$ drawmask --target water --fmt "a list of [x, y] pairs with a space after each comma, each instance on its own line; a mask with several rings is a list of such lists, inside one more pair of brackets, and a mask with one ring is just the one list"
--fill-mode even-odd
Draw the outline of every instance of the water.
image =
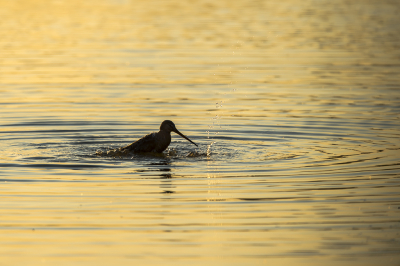
[[[69, 1], [1, 1], [0, 130], [0, 265], [130, 265], [134, 263], [149, 265], [267, 265], [378, 265], [400, 265], [400, 93], [400, 48], [400, 5], [395, 1], [368, 1], [361, 3], [342, 1], [195, 1]], [[95, 153], [124, 146], [157, 129], [164, 119], [172, 120], [180, 131], [198, 144], [198, 148], [175, 134], [168, 151], [163, 155], [124, 157], [99, 156]]]

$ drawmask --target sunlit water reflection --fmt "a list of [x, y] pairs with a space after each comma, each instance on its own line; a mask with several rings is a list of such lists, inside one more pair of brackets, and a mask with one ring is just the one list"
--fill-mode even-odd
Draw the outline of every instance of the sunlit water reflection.
[[[371, 2], [360, 4], [343, 1], [278, 1], [222, 1], [214, 2], [142, 1], [73, 1], [66, 2], [2, 1], [1, 20], [0, 126], [0, 207], [0, 264], [9, 265], [100, 265], [141, 263], [147, 265], [173, 264], [214, 265], [285, 265], [376, 265], [380, 263], [397, 266], [400, 262], [400, 142], [400, 94], [399, 5], [392, 1]], [[198, 144], [198, 148], [173, 133], [170, 148], [161, 155], [143, 154], [124, 156], [103, 156], [99, 153], [122, 147], [151, 132], [158, 131], [160, 123], [166, 119], [172, 120], [180, 131]]]

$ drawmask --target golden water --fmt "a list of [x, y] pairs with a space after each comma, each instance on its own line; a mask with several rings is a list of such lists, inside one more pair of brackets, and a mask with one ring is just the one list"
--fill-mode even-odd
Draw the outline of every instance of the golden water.
[[[190, 1], [68, 0], [16, 1], [0, 0], [0, 265], [162, 265], [400, 265], [400, 15], [399, 1], [292, 0], [272, 1]], [[174, 121], [178, 129], [198, 144], [198, 148], [174, 134], [170, 149], [164, 156], [111, 157], [95, 156], [96, 152], [124, 146], [159, 127], [165, 118]]]

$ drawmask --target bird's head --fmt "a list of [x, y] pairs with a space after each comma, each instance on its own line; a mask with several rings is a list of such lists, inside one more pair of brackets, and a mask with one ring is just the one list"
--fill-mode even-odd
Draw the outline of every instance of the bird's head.
[[168, 120], [164, 120], [161, 124], [160, 126], [160, 130], [169, 131], [169, 132], [173, 131], [175, 132], [177, 130], [174, 123], [172, 121]]
[[174, 132], [179, 135], [183, 138], [184, 138], [193, 144], [197, 146], [197, 144], [196, 144], [184, 135], [177, 130], [174, 123], [172, 121], [168, 120], [164, 120], [161, 124], [160, 129], [160, 131]]

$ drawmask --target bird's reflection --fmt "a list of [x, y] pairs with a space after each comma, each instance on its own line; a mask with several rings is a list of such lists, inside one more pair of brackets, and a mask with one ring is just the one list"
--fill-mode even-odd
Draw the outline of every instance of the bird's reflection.
[[[161, 193], [166, 194], [172, 194], [176, 192], [172, 189], [176, 187], [173, 184], [173, 175], [169, 173], [162, 173], [164, 174], [160, 174], [160, 178], [161, 182], [160, 184], [160, 188], [164, 189], [163, 193], [162, 191]], [[171, 171], [171, 169], [167, 169], [170, 171]], [[166, 170], [165, 168], [164, 170]]]
[[[172, 189], [176, 187], [173, 184], [173, 174], [171, 174], [171, 168], [161, 167], [157, 170], [164, 173], [162, 173], [156, 176], [159, 176], [160, 178], [160, 188], [164, 189], [163, 190], [162, 194], [172, 194], [176, 192]], [[165, 166], [171, 165], [170, 164], [170, 160], [165, 160], [158, 162], [154, 163], [150, 163], [150, 165]]]

